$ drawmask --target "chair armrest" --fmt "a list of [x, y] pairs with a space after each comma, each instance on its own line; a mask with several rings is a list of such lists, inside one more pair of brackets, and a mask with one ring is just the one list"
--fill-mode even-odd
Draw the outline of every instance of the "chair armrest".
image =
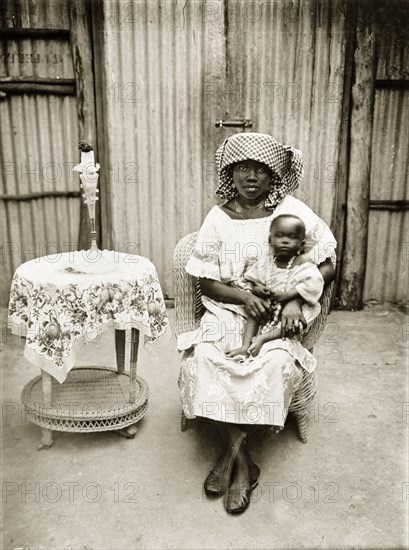
[[321, 307], [321, 311], [319, 315], [312, 323], [310, 327], [303, 337], [301, 343], [306, 349], [311, 350], [317, 342], [325, 326], [327, 317], [329, 312], [331, 302], [331, 298], [334, 285], [334, 281], [327, 286], [325, 288], [320, 300]]
[[196, 278], [188, 274], [185, 269], [187, 262], [191, 255], [197, 241], [198, 231], [184, 236], [177, 244], [174, 251], [175, 291], [175, 333], [177, 337], [180, 334], [194, 329], [199, 326], [202, 308], [200, 287]]

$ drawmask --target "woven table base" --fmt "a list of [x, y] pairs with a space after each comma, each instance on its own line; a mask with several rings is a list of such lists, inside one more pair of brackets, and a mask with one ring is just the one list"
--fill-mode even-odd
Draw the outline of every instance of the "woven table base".
[[[143, 378], [136, 376], [137, 385], [136, 398], [134, 402], [129, 402], [129, 374], [124, 372], [119, 373], [114, 369], [106, 367], [85, 367], [71, 369], [65, 382], [61, 384], [52, 379], [52, 402], [48, 405], [43, 405], [42, 377], [38, 376], [25, 385], [22, 391], [22, 400], [28, 420], [44, 429], [71, 432], [90, 432], [114, 430], [119, 430], [133, 425], [143, 417], [147, 410], [149, 390], [147, 385]], [[43, 440], [42, 447], [52, 445], [51, 432], [49, 442]]]

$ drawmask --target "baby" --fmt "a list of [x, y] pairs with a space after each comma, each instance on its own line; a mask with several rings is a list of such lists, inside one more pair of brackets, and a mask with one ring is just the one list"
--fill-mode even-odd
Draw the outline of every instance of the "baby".
[[265, 342], [281, 338], [281, 327], [280, 318], [282, 306], [286, 302], [295, 298], [303, 298], [302, 311], [308, 325], [319, 315], [321, 309], [318, 302], [323, 290], [324, 281], [316, 265], [303, 254], [303, 248], [305, 240], [305, 226], [301, 219], [292, 215], [281, 215], [273, 219], [270, 228], [269, 244], [272, 255], [262, 258], [250, 267], [244, 276], [246, 281], [254, 284], [251, 292], [264, 299], [269, 299], [271, 304], [271, 317], [265, 324], [259, 326], [254, 318], [247, 316], [241, 348], [228, 351], [226, 356], [237, 358], [249, 355], [257, 356]]

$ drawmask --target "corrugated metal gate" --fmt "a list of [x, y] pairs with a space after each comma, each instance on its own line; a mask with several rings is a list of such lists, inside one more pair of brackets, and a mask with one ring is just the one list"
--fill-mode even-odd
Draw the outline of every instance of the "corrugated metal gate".
[[94, 11], [96, 34], [96, 56], [100, 66], [96, 77], [101, 93], [98, 106], [98, 120], [104, 121], [100, 144], [103, 158], [99, 158], [106, 172], [101, 175], [102, 195], [103, 238], [105, 245], [130, 252], [137, 250], [151, 258], [157, 267], [165, 294], [173, 297], [173, 275], [172, 256], [174, 245], [181, 236], [198, 228], [207, 212], [215, 202], [213, 193], [216, 183], [214, 152], [232, 129], [216, 128], [215, 122], [220, 119], [252, 119], [253, 130], [272, 133], [279, 141], [291, 144], [303, 150], [306, 164], [306, 175], [298, 196], [305, 199], [329, 223], [333, 223], [337, 214], [337, 185], [344, 176], [339, 170], [346, 40], [346, 7], [343, 1], [292, 2], [188, 1], [122, 2], [118, 0], [106, 0]]

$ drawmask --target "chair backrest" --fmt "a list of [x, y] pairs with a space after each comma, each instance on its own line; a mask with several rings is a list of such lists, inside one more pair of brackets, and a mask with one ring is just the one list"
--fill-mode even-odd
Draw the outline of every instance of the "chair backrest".
[[[197, 240], [198, 232], [194, 232], [187, 235], [180, 240], [177, 244], [174, 251], [175, 289], [175, 332], [177, 337], [180, 334], [194, 329], [198, 327], [204, 310], [201, 300], [201, 293], [199, 284], [197, 279], [188, 274], [185, 269], [186, 264], [192, 253]], [[310, 350], [318, 340], [324, 328], [330, 307], [333, 282], [330, 285], [326, 286], [320, 301], [321, 305], [321, 314], [314, 320], [309, 329], [304, 335], [302, 341], [303, 346]]]

